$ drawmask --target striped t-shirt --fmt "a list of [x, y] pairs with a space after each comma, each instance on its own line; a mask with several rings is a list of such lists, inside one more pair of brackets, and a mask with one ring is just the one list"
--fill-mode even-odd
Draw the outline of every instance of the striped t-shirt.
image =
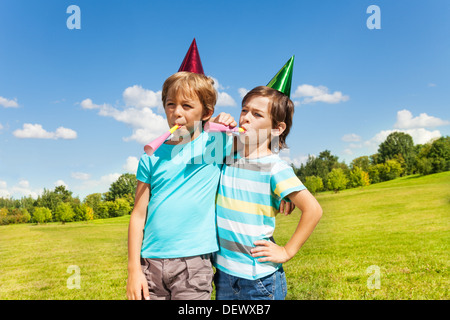
[[226, 163], [222, 169], [216, 204], [217, 222], [219, 242], [219, 251], [214, 254], [214, 266], [224, 272], [239, 277], [252, 280], [261, 278], [276, 271], [282, 264], [267, 262], [258, 262], [259, 257], [252, 257], [250, 250], [255, 247], [253, 243], [257, 240], [268, 240], [273, 241], [273, 234], [275, 226], [275, 217], [279, 210], [281, 200], [293, 192], [305, 189], [302, 183], [295, 174], [292, 168], [276, 154], [254, 159], [241, 158], [238, 153], [232, 163]]

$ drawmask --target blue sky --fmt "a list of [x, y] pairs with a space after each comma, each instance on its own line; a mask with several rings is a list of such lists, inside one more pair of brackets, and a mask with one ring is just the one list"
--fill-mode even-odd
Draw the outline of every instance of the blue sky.
[[[82, 199], [88, 194], [107, 191], [111, 182], [124, 172], [134, 172], [144, 144], [167, 129], [159, 92], [165, 79], [177, 71], [192, 40], [196, 38], [205, 73], [215, 78], [220, 97], [215, 113], [227, 112], [239, 118], [241, 93], [268, 82], [291, 56], [295, 55], [291, 98], [296, 104], [293, 127], [287, 141], [290, 148], [281, 155], [298, 166], [310, 155], [317, 155], [326, 148], [348, 164], [356, 157], [376, 153], [378, 144], [393, 130], [408, 132], [418, 144], [436, 137], [450, 135], [450, 19], [450, 2], [445, 0], [417, 1], [334, 1], [120, 1], [43, 0], [39, 1], [1, 0], [0, 6], [0, 196], [20, 197], [31, 194], [35, 198], [43, 191], [62, 183]], [[81, 13], [81, 29], [68, 29], [66, 21], [72, 14], [66, 12], [69, 5], [78, 5]], [[368, 29], [366, 21], [372, 14], [366, 12], [370, 4], [379, 6], [381, 29]]]

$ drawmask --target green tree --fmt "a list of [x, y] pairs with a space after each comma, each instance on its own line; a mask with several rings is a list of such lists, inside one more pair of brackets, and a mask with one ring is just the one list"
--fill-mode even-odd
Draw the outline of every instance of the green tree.
[[104, 194], [104, 201], [114, 201], [115, 199], [124, 197], [128, 194], [134, 195], [136, 190], [137, 184], [136, 176], [134, 174], [126, 173], [120, 176], [116, 181], [111, 184], [109, 191]]
[[23, 218], [22, 222], [25, 222], [26, 223], [30, 221], [31, 217], [31, 216], [29, 212], [26, 208], [23, 208], [22, 210], [22, 214]]
[[113, 202], [109, 201], [101, 201], [97, 206], [97, 211], [94, 211], [94, 218], [96, 219], [100, 219], [109, 218], [110, 209], [108, 209], [112, 206], [109, 204]]
[[371, 154], [373, 155], [369, 156], [370, 165], [375, 165], [381, 163], [382, 163], [380, 156], [380, 154], [378, 153], [374, 154]]
[[6, 217], [8, 214], [8, 209], [4, 207], [2, 208], [0, 208], [0, 217]]
[[368, 156], [363, 156], [353, 159], [350, 165], [351, 169], [355, 169], [353, 168], [358, 167], [360, 168], [364, 171], [367, 172], [369, 168], [370, 164], [370, 161]]
[[301, 165], [301, 167], [297, 170], [297, 174], [301, 181], [306, 181], [306, 177], [311, 176], [316, 176], [321, 178], [325, 187], [329, 186], [328, 185], [327, 181], [328, 175], [332, 169], [337, 168], [341, 168], [344, 172], [348, 171], [348, 167], [344, 163], [340, 163], [337, 156], [332, 155], [329, 150], [325, 150], [320, 153], [318, 157], [316, 157], [309, 155], [306, 163]]
[[361, 186], [362, 187], [370, 185], [369, 181], [369, 177], [368, 173], [363, 170], [359, 167], [355, 166], [350, 173], [349, 185], [354, 188], [357, 187]]
[[74, 211], [71, 204], [67, 202], [62, 202], [60, 203], [59, 203], [55, 210], [55, 217], [56, 221], [61, 221], [64, 225], [66, 221], [67, 222], [73, 221], [74, 215]]
[[99, 204], [102, 202], [102, 194], [100, 193], [94, 193], [86, 196], [83, 203], [92, 208], [94, 213], [94, 218], [97, 214]]
[[417, 173], [419, 173], [423, 175], [427, 175], [433, 173], [433, 164], [432, 159], [426, 157], [422, 157], [417, 159], [416, 164], [415, 163]]
[[415, 158], [415, 150], [413, 141], [412, 137], [408, 134], [401, 132], [391, 132], [386, 139], [386, 140], [379, 145], [378, 152], [379, 156], [378, 163], [382, 163], [387, 161], [393, 159], [400, 154], [405, 161], [406, 165], [406, 172], [407, 174], [411, 173], [414, 166]]
[[401, 176], [403, 170], [400, 163], [393, 159], [385, 162], [384, 166], [385, 170], [383, 171], [382, 176], [383, 181], [391, 180]]
[[52, 215], [51, 210], [45, 207], [36, 207], [33, 214], [33, 219], [37, 224], [42, 223], [47, 221], [51, 221]]
[[331, 170], [331, 171], [328, 175], [328, 181], [327, 179], [328, 188], [329, 190], [333, 190], [337, 193], [340, 190], [342, 190], [346, 188], [348, 181], [348, 180], [342, 168], [336, 168]]
[[122, 216], [130, 213], [131, 211], [131, 207], [127, 199], [123, 198], [119, 198], [115, 200], [115, 201], [117, 205], [117, 216]]
[[441, 172], [450, 170], [450, 136], [442, 137], [434, 141], [431, 145], [428, 156], [432, 161], [433, 173]]
[[41, 196], [39, 196], [36, 202], [36, 206], [49, 208], [52, 212], [56, 212], [57, 206], [62, 202], [73, 202], [72, 192], [66, 189], [65, 186], [58, 186], [52, 191], [44, 188], [44, 190]]
[[93, 209], [86, 204], [78, 204], [74, 206], [74, 220], [77, 221], [83, 221], [92, 220], [93, 218]]
[[324, 184], [323, 186], [323, 182], [321, 178], [316, 176], [308, 176], [310, 177], [306, 177], [305, 180], [304, 184], [307, 189], [313, 194], [315, 194], [320, 191], [323, 190]]

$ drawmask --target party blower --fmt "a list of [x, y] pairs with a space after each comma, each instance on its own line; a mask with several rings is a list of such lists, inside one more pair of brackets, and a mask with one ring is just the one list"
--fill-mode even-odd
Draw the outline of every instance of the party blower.
[[181, 126], [177, 125], [176, 125], [172, 127], [172, 128], [162, 135], [148, 144], [144, 147], [144, 150], [148, 156], [150, 156], [167, 140], [171, 134], [172, 134]]
[[204, 126], [204, 130], [207, 132], [229, 132], [238, 134], [241, 133], [245, 133], [246, 130], [244, 128], [238, 127], [232, 127], [217, 123], [211, 122], [207, 122]]

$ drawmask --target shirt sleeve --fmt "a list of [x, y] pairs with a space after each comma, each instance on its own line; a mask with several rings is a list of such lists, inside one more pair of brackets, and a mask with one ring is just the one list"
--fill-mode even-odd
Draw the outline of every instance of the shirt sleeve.
[[143, 154], [140, 159], [136, 175], [137, 180], [138, 180], [145, 183], [150, 184], [151, 173], [150, 162], [150, 158], [147, 154]]
[[287, 196], [293, 192], [300, 191], [306, 189], [306, 188], [300, 180], [295, 174], [292, 168], [288, 165], [284, 163], [280, 162], [275, 164], [272, 170], [271, 181], [271, 188], [274, 194], [280, 198], [285, 198], [285, 200], [288, 200]]

